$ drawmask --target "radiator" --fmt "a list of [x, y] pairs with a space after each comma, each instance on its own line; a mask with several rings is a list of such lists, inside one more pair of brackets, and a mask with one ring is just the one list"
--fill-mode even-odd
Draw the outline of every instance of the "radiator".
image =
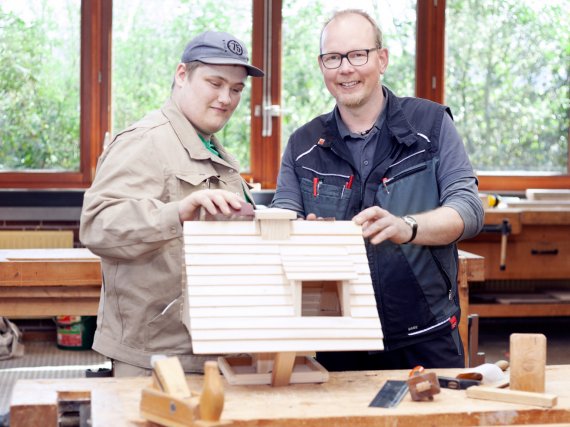
[[69, 230], [59, 231], [47, 231], [0, 231], [0, 249], [24, 249], [47, 248], [72, 248], [74, 238], [73, 231]]

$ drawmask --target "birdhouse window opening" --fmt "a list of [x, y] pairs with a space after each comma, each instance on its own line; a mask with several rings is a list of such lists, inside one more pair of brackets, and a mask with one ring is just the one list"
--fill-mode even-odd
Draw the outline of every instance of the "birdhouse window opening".
[[314, 317], [318, 316], [333, 317], [342, 317], [345, 311], [342, 302], [342, 282], [338, 281], [301, 281], [302, 292], [301, 303], [301, 317]]

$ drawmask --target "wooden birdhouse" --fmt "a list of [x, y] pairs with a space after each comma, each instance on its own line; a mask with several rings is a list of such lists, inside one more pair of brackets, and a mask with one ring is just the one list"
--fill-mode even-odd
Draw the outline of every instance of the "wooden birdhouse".
[[299, 221], [294, 212], [280, 209], [255, 210], [255, 219], [251, 221], [192, 221], [184, 224], [187, 281], [184, 318], [192, 337], [193, 351], [197, 354], [252, 354], [250, 358], [225, 357], [219, 360], [220, 368], [230, 383], [279, 385], [302, 382], [325, 382], [329, 374], [311, 357], [302, 357], [298, 354], [319, 351], [383, 350], [382, 333], [361, 228], [350, 221]]

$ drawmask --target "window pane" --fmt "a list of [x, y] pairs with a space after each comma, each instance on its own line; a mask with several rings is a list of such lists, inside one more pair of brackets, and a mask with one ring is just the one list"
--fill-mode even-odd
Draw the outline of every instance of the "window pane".
[[320, 51], [319, 40], [322, 27], [336, 9], [357, 8], [365, 10], [377, 21], [383, 32], [384, 45], [388, 48], [390, 55], [389, 67], [383, 79], [383, 83], [400, 96], [413, 96], [415, 88], [415, 60], [416, 0], [352, 0], [349, 5], [345, 0], [283, 0], [283, 23], [282, 36], [283, 55], [282, 62], [283, 71], [282, 104], [282, 148], [284, 148], [291, 133], [297, 128], [318, 115], [328, 112], [334, 107], [334, 100], [326, 88], [317, 61]]
[[447, 45], [446, 68], [446, 102], [451, 108], [473, 164], [477, 171], [514, 174], [566, 174], [568, 170], [568, 120], [570, 107], [568, 76], [570, 60], [570, 13], [570, 0], [537, 1], [533, 0], [485, 0], [471, 1], [457, 0], [447, 3], [446, 29]]
[[80, 0], [62, 0], [55, 2], [44, 0], [9, 0], [0, 2], [0, 171], [46, 171], [78, 171], [80, 155], [79, 132], [80, 110], [79, 88], [80, 76]]
[[[161, 107], [170, 95], [172, 80], [184, 48], [188, 41], [200, 32], [208, 30], [228, 31], [245, 42], [251, 58], [252, 14], [252, 0], [195, 0], [191, 1], [167, 0], [113, 0], [113, 80], [112, 84], [113, 132], [117, 133], [141, 118], [150, 111]], [[251, 82], [247, 83], [240, 104], [226, 126], [216, 135], [227, 149], [238, 158], [243, 171], [248, 171], [250, 166], [250, 97]]]

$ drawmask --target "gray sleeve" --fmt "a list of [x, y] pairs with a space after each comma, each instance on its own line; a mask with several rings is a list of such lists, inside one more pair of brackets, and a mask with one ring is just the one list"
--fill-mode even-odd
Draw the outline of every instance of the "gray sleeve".
[[484, 209], [478, 194], [478, 182], [459, 134], [451, 118], [445, 113], [440, 132], [440, 160], [437, 175], [440, 188], [440, 205], [452, 208], [458, 212], [464, 223], [464, 230], [459, 240], [474, 237], [482, 230], [484, 218]]
[[298, 179], [294, 167], [294, 162], [291, 147], [291, 141], [289, 141], [282, 158], [281, 166], [277, 180], [277, 186], [274, 197], [271, 203], [270, 207], [282, 208], [292, 210], [297, 212], [298, 216], [304, 217], [305, 215], [300, 188]]

